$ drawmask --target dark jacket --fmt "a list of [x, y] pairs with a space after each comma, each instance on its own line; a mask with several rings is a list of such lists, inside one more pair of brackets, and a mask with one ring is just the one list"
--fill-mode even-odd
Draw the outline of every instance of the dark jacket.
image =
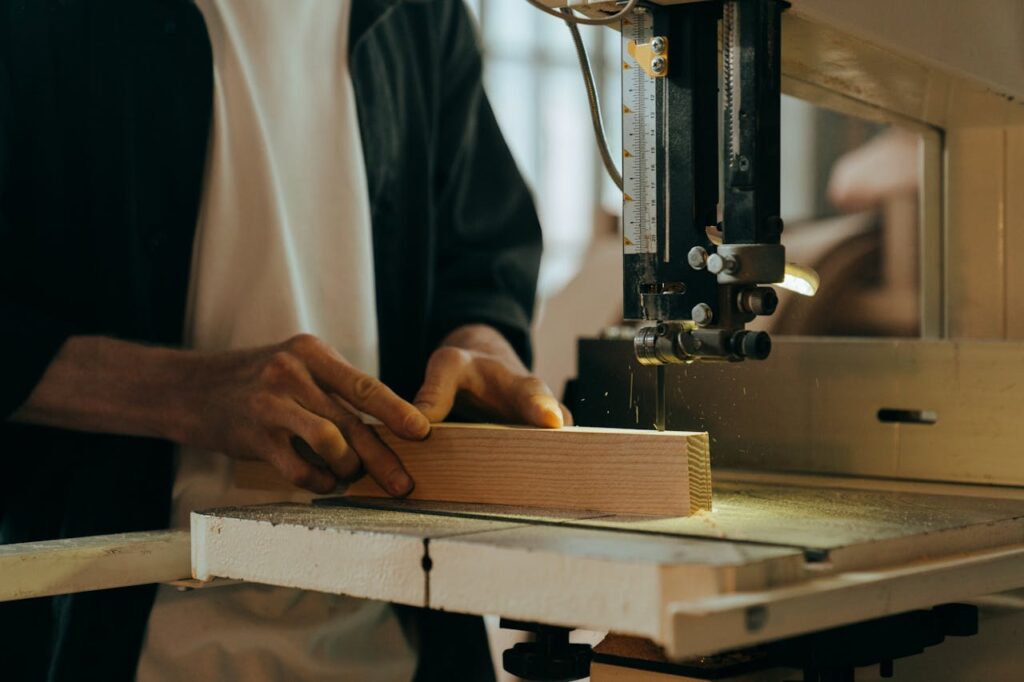
[[[157, 344], [180, 345], [193, 237], [205, 166], [212, 97], [212, 54], [202, 15], [188, 0], [0, 0], [0, 341], [0, 415], [5, 417], [23, 403], [66, 338], [72, 335], [105, 335]], [[481, 87], [481, 62], [471, 21], [459, 0], [353, 0], [349, 57], [359, 113], [372, 210], [382, 378], [406, 397], [416, 390], [428, 354], [448, 331], [463, 323], [484, 322], [501, 329], [528, 361], [528, 334], [540, 249], [540, 232], [532, 202], [502, 138]], [[166, 442], [14, 425], [0, 421], [0, 544], [167, 527], [174, 447]], [[129, 679], [133, 674], [155, 588], [151, 586], [0, 604], [0, 675], [11, 680]]]

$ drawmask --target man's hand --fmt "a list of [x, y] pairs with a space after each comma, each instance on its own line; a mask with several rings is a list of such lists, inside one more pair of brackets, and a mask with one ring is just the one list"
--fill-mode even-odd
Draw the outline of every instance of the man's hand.
[[452, 332], [432, 355], [428, 364], [424, 382], [413, 403], [433, 422], [443, 421], [455, 409], [469, 416], [556, 429], [573, 422], [570, 413], [554, 396], [546, 384], [527, 370], [505, 338], [493, 328], [483, 325], [467, 325]]
[[[184, 442], [241, 459], [257, 459], [269, 462], [290, 482], [318, 493], [331, 492], [339, 482], [351, 482], [366, 472], [386, 491], [398, 496], [408, 494], [414, 485], [398, 458], [360, 418], [360, 411], [381, 421], [397, 436], [418, 441], [429, 435], [430, 424], [415, 407], [401, 399], [377, 379], [354, 368], [332, 348], [313, 336], [299, 335], [279, 345], [244, 351], [208, 355], [198, 363], [193, 404], [197, 406], [192, 423], [181, 436]], [[328, 469], [310, 463], [309, 450], [320, 457]]]
[[[398, 458], [361, 419], [359, 412], [375, 417], [401, 438], [422, 439], [429, 435], [430, 423], [414, 406], [398, 397], [378, 380], [357, 370], [328, 345], [309, 335], [299, 335], [281, 344], [248, 350], [208, 353], [157, 348], [101, 337], [73, 337], [66, 342], [25, 404], [11, 417], [16, 421], [82, 430], [164, 438], [241, 459], [258, 459], [270, 463], [290, 482], [318, 493], [331, 492], [339, 482], [353, 481], [365, 471], [386, 490], [397, 496], [409, 493], [414, 485]], [[319, 456], [327, 468], [309, 462], [309, 450]]]

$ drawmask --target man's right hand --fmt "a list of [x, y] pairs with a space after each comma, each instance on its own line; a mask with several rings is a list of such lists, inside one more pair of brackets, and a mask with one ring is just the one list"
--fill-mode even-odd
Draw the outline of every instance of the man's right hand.
[[[160, 437], [238, 458], [270, 462], [290, 483], [323, 494], [366, 473], [393, 495], [409, 494], [414, 484], [397, 457], [361, 419], [360, 412], [379, 420], [398, 436], [416, 441], [429, 435], [430, 423], [414, 406], [400, 398], [377, 379], [356, 369], [327, 344], [310, 335], [299, 335], [280, 344], [247, 350], [210, 353], [154, 348], [103, 337], [73, 337], [66, 342], [25, 404], [11, 418], [17, 421], [84, 430]], [[298, 452], [309, 447], [328, 467], [316, 466]]]
[[[241, 459], [259, 459], [272, 464], [289, 482], [317, 493], [331, 492], [339, 482], [351, 482], [367, 472], [386, 491], [397, 496], [408, 494], [414, 485], [398, 458], [361, 419], [360, 412], [379, 420], [398, 436], [417, 441], [429, 435], [430, 423], [415, 407], [400, 398], [377, 379], [354, 368], [337, 351], [315, 337], [303, 334], [278, 345], [250, 350], [198, 356], [193, 380], [195, 410], [182, 438], [186, 443]], [[309, 447], [329, 468], [318, 467], [297, 452]]]

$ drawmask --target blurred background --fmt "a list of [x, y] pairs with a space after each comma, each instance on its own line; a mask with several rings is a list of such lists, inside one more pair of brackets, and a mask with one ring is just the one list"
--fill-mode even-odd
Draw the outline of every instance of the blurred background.
[[[621, 322], [621, 195], [604, 171], [593, 139], [585, 93], [569, 33], [563, 22], [539, 12], [520, 0], [467, 0], [478, 19], [485, 60], [485, 82], [495, 113], [518, 165], [533, 190], [544, 229], [545, 251], [539, 285], [539, 307], [535, 333], [537, 373], [558, 393], [575, 370], [575, 338], [594, 335]], [[758, 326], [778, 334], [864, 336], [915, 336], [920, 334], [919, 231], [920, 140], [914, 133], [838, 113], [789, 97], [782, 98], [782, 216], [787, 226], [783, 240], [790, 260], [815, 268], [821, 276], [821, 287], [814, 299], [782, 293], [779, 311]], [[620, 35], [612, 29], [581, 26], [600, 92], [608, 144], [616, 156], [621, 148]]]

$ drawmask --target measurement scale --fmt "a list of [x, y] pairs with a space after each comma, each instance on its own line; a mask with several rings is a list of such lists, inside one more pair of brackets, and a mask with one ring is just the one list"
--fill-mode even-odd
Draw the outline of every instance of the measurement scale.
[[623, 109], [622, 120], [623, 142], [623, 254], [656, 254], [658, 210], [657, 193], [657, 82], [638, 63], [633, 53], [635, 45], [650, 43], [653, 37], [653, 18], [647, 8], [639, 7], [622, 22], [622, 87]]

